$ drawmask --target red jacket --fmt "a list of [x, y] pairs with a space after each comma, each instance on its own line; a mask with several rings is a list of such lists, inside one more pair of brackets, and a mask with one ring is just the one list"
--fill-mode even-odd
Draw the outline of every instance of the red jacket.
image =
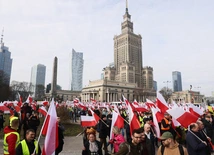
[[[16, 134], [9, 134], [11, 135], [7, 136], [6, 141], [8, 145], [8, 151], [10, 155], [15, 155], [15, 151], [17, 138], [18, 138]], [[4, 129], [4, 134], [6, 134], [12, 132], [18, 132], [16, 130], [11, 128], [8, 126], [7, 125]]]

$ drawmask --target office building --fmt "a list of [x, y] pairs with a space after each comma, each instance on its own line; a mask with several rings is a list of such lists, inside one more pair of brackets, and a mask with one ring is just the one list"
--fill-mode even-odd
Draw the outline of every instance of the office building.
[[175, 92], [180, 91], [182, 91], [182, 83], [181, 72], [175, 71], [173, 71], [172, 74], [173, 87], [173, 91]]
[[8, 85], [8, 87], [10, 83], [11, 71], [12, 67], [12, 63], [11, 52], [10, 53], [9, 48], [4, 45], [3, 38], [3, 32], [1, 36], [0, 49], [0, 73], [4, 78], [4, 84]]
[[33, 66], [31, 70], [31, 77], [30, 82], [32, 87], [31, 88], [31, 92], [32, 90], [33, 94], [32, 96], [36, 98], [38, 94], [43, 93], [45, 88], [45, 82], [46, 70], [46, 66], [42, 65], [43, 64], [40, 64]]
[[73, 91], [80, 91], [82, 90], [83, 72], [83, 68], [84, 62], [83, 57], [83, 53], [79, 52], [77, 52], [73, 49], [72, 48], [72, 52], [70, 56], [70, 77], [69, 81], [70, 85], [70, 90]]

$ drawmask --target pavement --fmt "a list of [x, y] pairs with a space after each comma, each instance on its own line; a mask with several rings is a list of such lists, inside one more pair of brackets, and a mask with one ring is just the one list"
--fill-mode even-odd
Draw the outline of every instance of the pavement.
[[[65, 137], [64, 141], [64, 145], [63, 150], [60, 154], [61, 155], [80, 155], [82, 154], [82, 150], [83, 146], [82, 136], [78, 136], [80, 137]], [[3, 138], [2, 140], [1, 138], [0, 142], [0, 146], [1, 146], [0, 149], [0, 154], [3, 154]], [[44, 138], [41, 138], [40, 142], [39, 143], [42, 148], [44, 142]]]

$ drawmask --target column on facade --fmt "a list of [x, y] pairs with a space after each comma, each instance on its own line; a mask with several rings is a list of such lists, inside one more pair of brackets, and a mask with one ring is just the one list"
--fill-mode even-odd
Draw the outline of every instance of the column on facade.
[[107, 102], [109, 102], [109, 93], [107, 93]]
[[93, 99], [96, 99], [94, 98], [95, 94], [93, 93], [92, 93]]

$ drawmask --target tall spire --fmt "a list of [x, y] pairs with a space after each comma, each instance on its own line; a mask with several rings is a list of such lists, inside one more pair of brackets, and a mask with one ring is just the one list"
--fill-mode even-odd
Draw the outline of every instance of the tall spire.
[[4, 34], [3, 36], [4, 30], [4, 28], [3, 28], [1, 36], [1, 44], [3, 44], [3, 38]]
[[126, 11], [128, 14], [128, 0], [126, 0]]

